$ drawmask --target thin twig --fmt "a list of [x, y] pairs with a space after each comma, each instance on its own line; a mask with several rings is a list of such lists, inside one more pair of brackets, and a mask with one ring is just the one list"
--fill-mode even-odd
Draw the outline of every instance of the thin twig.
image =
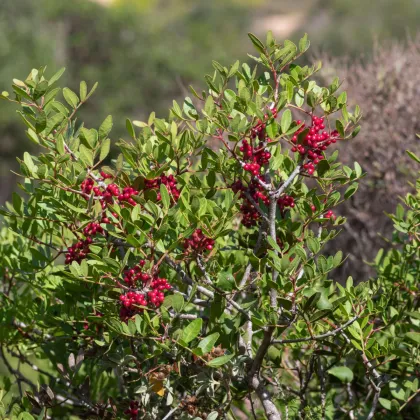
[[355, 316], [340, 327], [334, 330], [327, 333], [316, 336], [310, 337], [298, 338], [294, 339], [274, 340], [271, 342], [274, 344], [280, 344], [295, 343], [313, 341], [321, 340], [327, 338], [331, 336], [334, 336], [341, 332], [356, 321], [359, 317]]

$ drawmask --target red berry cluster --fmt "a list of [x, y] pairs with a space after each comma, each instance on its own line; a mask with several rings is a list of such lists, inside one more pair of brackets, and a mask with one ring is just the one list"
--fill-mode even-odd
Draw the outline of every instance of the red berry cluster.
[[139, 408], [139, 403], [136, 401], [130, 401], [128, 409], [124, 411], [124, 414], [130, 416], [131, 419], [133, 420], [137, 419], [138, 413], [139, 411], [138, 406]]
[[[231, 187], [235, 193], [241, 191], [240, 198], [244, 200], [240, 208], [243, 217], [242, 220], [242, 224], [247, 227], [251, 227], [255, 225], [261, 216], [257, 209], [256, 209], [254, 205], [248, 198], [245, 193], [246, 191], [251, 196], [253, 200], [257, 203], [261, 200], [265, 205], [269, 205], [269, 198], [264, 192], [264, 188], [255, 180], [251, 181], [248, 187], [244, 186], [240, 180], [237, 180]], [[261, 175], [259, 175], [259, 179], [263, 180]]]
[[259, 145], [256, 150], [246, 139], [244, 139], [240, 148], [240, 151], [243, 152], [243, 158], [244, 162], [247, 162], [243, 167], [245, 171], [251, 172], [252, 174], [256, 176], [260, 173], [260, 169], [263, 165], [268, 163], [271, 157], [271, 153], [266, 150], [262, 144]]
[[143, 311], [143, 309], [138, 306], [144, 306], [152, 308], [156, 308], [160, 307], [164, 300], [164, 291], [172, 289], [166, 278], [155, 277], [149, 286], [147, 283], [151, 278], [149, 274], [141, 272], [145, 262], [143, 260], [132, 269], [126, 270], [124, 279], [125, 283], [131, 287], [135, 287], [136, 281], [141, 280], [142, 282], [141, 291], [131, 291], [120, 295], [119, 299], [122, 305], [120, 311], [120, 317], [122, 320], [126, 320], [134, 315]]
[[280, 197], [277, 202], [280, 209], [280, 211], [282, 211], [283, 212], [286, 207], [289, 207], [294, 208], [295, 206], [295, 202], [293, 197], [288, 195], [284, 195]]
[[132, 187], [126, 187], [124, 188], [123, 188], [122, 192], [118, 197], [118, 199], [120, 203], [127, 202], [132, 205], [134, 206], [137, 204], [135, 200], [131, 197], [139, 194], [139, 192]]
[[[264, 115], [264, 121], [259, 120], [258, 120], [256, 125], [251, 129], [251, 139], [254, 139], [258, 137], [261, 141], [262, 140], [266, 139], [266, 124], [267, 123], [263, 122], [268, 120], [270, 116], [269, 117], [269, 113]], [[273, 107], [270, 107], [271, 115], [272, 113], [273, 118], [277, 118], [277, 109]]]
[[124, 271], [124, 281], [128, 287], [134, 287], [138, 281], [142, 281], [144, 285], [149, 279], [150, 281], [150, 275], [142, 271], [143, 268], [145, 264], [145, 260], [140, 260], [139, 264], [136, 265], [132, 268]]
[[109, 174], [107, 174], [103, 171], [101, 171], [100, 174], [102, 176], [103, 180], [108, 179], [112, 179], [113, 177], [113, 175]]
[[65, 264], [70, 264], [74, 261], [79, 262], [86, 258], [87, 255], [90, 251], [89, 245], [92, 243], [92, 239], [89, 235], [85, 240], [81, 240], [67, 249], [66, 255], [65, 258]]
[[99, 223], [91, 222], [84, 228], [83, 232], [86, 237], [94, 235], [97, 233], [102, 234], [104, 233], [104, 229], [101, 227]]
[[79, 262], [87, 257], [87, 255], [90, 251], [89, 245], [92, 243], [92, 236], [105, 233], [104, 229], [101, 227], [99, 223], [93, 222], [89, 222], [83, 230], [83, 232], [86, 237], [84, 240], [80, 240], [75, 244], [68, 248], [65, 259], [65, 264], [70, 264], [74, 261]]
[[153, 189], [158, 190], [157, 195], [157, 200], [160, 201], [161, 199], [161, 195], [159, 191], [160, 185], [163, 184], [165, 185], [172, 196], [174, 202], [177, 202], [179, 198], [180, 192], [176, 186], [176, 178], [172, 175], [167, 176], [162, 174], [159, 178], [157, 178], [150, 180], [145, 180], [145, 189]]
[[324, 217], [329, 219], [334, 220], [336, 219], [336, 217], [332, 210], [328, 210], [324, 216]]
[[335, 130], [330, 133], [323, 131], [325, 129], [324, 118], [313, 116], [312, 119], [312, 124], [309, 128], [309, 130], [304, 139], [302, 144], [297, 144], [299, 134], [306, 129], [305, 125], [306, 124], [299, 120], [295, 121], [297, 125], [302, 125], [293, 137], [291, 141], [296, 145], [291, 148], [292, 152], [298, 152], [303, 156], [307, 155], [309, 162], [304, 164], [303, 166], [311, 176], [315, 171], [315, 167], [324, 157], [322, 153], [324, 151], [332, 144], [336, 142], [339, 135], [337, 131]]
[[185, 240], [183, 245], [187, 254], [191, 251], [199, 254], [205, 251], [212, 251], [215, 241], [212, 239], [204, 235], [201, 229], [196, 229], [194, 233], [190, 237]]

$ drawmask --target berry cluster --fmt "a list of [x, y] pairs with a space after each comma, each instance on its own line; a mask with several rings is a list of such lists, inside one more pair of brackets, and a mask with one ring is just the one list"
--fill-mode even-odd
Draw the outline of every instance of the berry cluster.
[[286, 207], [289, 207], [294, 208], [295, 206], [295, 202], [293, 197], [288, 195], [282, 195], [277, 201], [277, 203], [281, 211], [283, 212]]
[[205, 251], [212, 251], [215, 241], [212, 239], [204, 235], [201, 229], [196, 229], [194, 233], [190, 237], [185, 240], [183, 245], [186, 253], [193, 252], [199, 254]]
[[124, 188], [123, 188], [122, 192], [118, 197], [119, 202], [122, 203], [127, 202], [132, 205], [134, 206], [137, 204], [135, 200], [131, 197], [134, 196], [135, 196], [139, 194], [139, 192], [132, 187], [126, 187]]
[[162, 291], [169, 290], [171, 289], [171, 285], [168, 283], [167, 279], [163, 278], [157, 278], [153, 280], [150, 286], [153, 290], [158, 291]]
[[83, 230], [83, 232], [87, 239], [77, 241], [78, 242], [67, 249], [65, 260], [65, 264], [70, 264], [74, 261], [79, 262], [86, 258], [88, 253], [91, 251], [89, 245], [93, 243], [92, 236], [99, 234], [104, 234], [105, 232], [99, 223], [93, 222], [89, 222]]
[[85, 259], [90, 250], [89, 246], [92, 242], [92, 239], [89, 235], [85, 240], [81, 240], [76, 243], [67, 249], [65, 260], [65, 264], [70, 264], [74, 261], [79, 262]]
[[[143, 291], [130, 291], [125, 294], [121, 294], [119, 298], [121, 303], [120, 316], [121, 320], [126, 320], [138, 313], [143, 312], [143, 309], [138, 306], [144, 306], [152, 308], [156, 308], [160, 307], [164, 300], [164, 291], [172, 289], [166, 278], [155, 278], [151, 283], [149, 287], [143, 286]], [[146, 275], [150, 278], [150, 276]]]
[[178, 189], [176, 185], [176, 178], [172, 175], [167, 176], [162, 174], [159, 178], [157, 178], [150, 180], [145, 180], [145, 189], [153, 189], [158, 190], [157, 195], [157, 200], [160, 201], [161, 199], [161, 195], [159, 191], [160, 185], [163, 184], [166, 186], [171, 195], [174, 202], [178, 201], [180, 195], [180, 191]]
[[336, 219], [336, 217], [332, 210], [328, 210], [325, 214], [324, 217], [329, 219], [334, 220]]
[[101, 227], [99, 223], [91, 222], [84, 228], [83, 232], [86, 237], [94, 235], [97, 233], [99, 234], [103, 234], [104, 233], [104, 229]]
[[130, 401], [128, 409], [124, 411], [124, 414], [130, 417], [130, 419], [134, 420], [138, 418], [137, 417], [139, 412], [139, 403], [136, 401]]
[[140, 260], [139, 264], [136, 265], [132, 268], [124, 271], [124, 281], [128, 287], [134, 287], [138, 281], [142, 281], [144, 285], [149, 279], [150, 281], [150, 275], [142, 271], [143, 268], [145, 264], [145, 260]]
[[240, 148], [240, 150], [243, 154], [243, 159], [245, 163], [243, 167], [245, 171], [251, 172], [253, 175], [257, 176], [260, 172], [260, 168], [264, 165], [268, 163], [271, 157], [271, 153], [266, 150], [262, 144], [258, 145], [257, 150], [245, 139], [244, 139]]
[[103, 180], [108, 179], [112, 179], [113, 177], [113, 175], [109, 174], [107, 174], [103, 171], [101, 171], [100, 174], [101, 175]]
[[[251, 139], [254, 139], [258, 137], [261, 141], [262, 140], [266, 139], [266, 125], [265, 120], [266, 121], [270, 118], [269, 114], [265, 114], [264, 116], [264, 120], [258, 120], [256, 125], [251, 129]], [[269, 108], [274, 119], [275, 118], [276, 118], [278, 113], [276, 108], [273, 106]]]
[[[244, 139], [239, 150], [242, 152], [242, 158], [244, 162], [243, 169], [261, 180], [265, 182], [264, 178], [260, 173], [261, 168], [268, 163], [271, 157], [271, 153], [265, 148], [265, 144], [270, 142], [266, 132], [266, 121], [271, 117], [268, 113], [264, 115], [264, 121], [258, 120], [255, 126], [251, 129], [250, 140]], [[234, 192], [241, 192], [240, 198], [243, 200], [240, 210], [242, 214], [242, 224], [247, 227], [251, 227], [255, 225], [261, 216], [253, 203], [259, 203], [260, 201], [266, 205], [269, 205], [269, 199], [260, 183], [256, 179], [252, 179], [247, 187], [239, 180], [232, 184], [231, 187]], [[277, 118], [277, 110], [272, 106], [270, 109], [272, 117]], [[259, 142], [255, 147], [252, 141], [258, 138]]]
[[[252, 202], [250, 201], [245, 193], [247, 192], [252, 199], [257, 203], [261, 200], [265, 205], [269, 205], [269, 200], [268, 196], [264, 192], [263, 187], [255, 180], [251, 181], [248, 187], [244, 186], [241, 181], [237, 180], [231, 187], [235, 193], [240, 191], [240, 198], [244, 200], [240, 208], [242, 215], [242, 224], [247, 227], [251, 227], [255, 225], [261, 216], [260, 214]], [[258, 176], [262, 179], [261, 175]]]
[[325, 129], [324, 118], [313, 116], [312, 119], [312, 124], [303, 140], [303, 144], [297, 144], [299, 134], [306, 130], [305, 123], [299, 120], [296, 121], [297, 126], [302, 125], [293, 137], [291, 141], [296, 145], [291, 148], [292, 152], [297, 152], [303, 156], [307, 156], [309, 162], [304, 164], [303, 166], [311, 176], [315, 171], [315, 166], [324, 158], [323, 153], [330, 145], [336, 142], [339, 135], [337, 131], [335, 130], [330, 133], [323, 131]]

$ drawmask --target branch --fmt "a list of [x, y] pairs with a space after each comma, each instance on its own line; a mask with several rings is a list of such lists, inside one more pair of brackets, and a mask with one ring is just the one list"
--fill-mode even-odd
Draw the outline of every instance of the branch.
[[265, 213], [264, 212], [258, 204], [249, 193], [250, 192], [244, 191], [244, 194], [246, 197], [251, 203], [262, 217], [267, 223], [268, 219]]
[[[276, 220], [277, 200], [284, 191], [289, 187], [296, 177], [300, 172], [301, 167], [301, 163], [299, 163], [286, 181], [275, 191], [269, 193], [270, 197], [268, 220], [269, 226], [269, 233], [272, 238], [276, 243]], [[272, 307], [276, 309], [277, 307], [277, 291], [274, 289], [270, 289], [270, 302]], [[279, 273], [273, 267], [272, 280], [275, 284]], [[274, 250], [275, 254], [278, 254], [276, 250]]]
[[370, 420], [374, 417], [379, 399], [381, 391], [381, 388], [378, 388], [380, 389], [376, 391], [372, 402], [372, 406], [370, 411], [366, 419], [366, 420]]
[[170, 410], [165, 416], [162, 420], [169, 420], [174, 412], [178, 410], [179, 406], [176, 406], [176, 407]]
[[268, 420], [281, 420], [281, 416], [280, 413], [275, 405], [271, 400], [271, 396], [257, 376], [255, 376], [251, 379], [250, 384], [255, 391], [260, 400], [263, 407]]
[[316, 336], [310, 337], [298, 338], [294, 339], [274, 340], [271, 342], [274, 344], [280, 344], [295, 343], [313, 341], [321, 340], [325, 338], [327, 338], [331, 336], [334, 336], [341, 332], [356, 321], [356, 320], [360, 317], [356, 316], [355, 317], [346, 322], [345, 324], [338, 328], [334, 330], [327, 333]]
[[271, 400], [271, 394], [267, 391], [260, 378], [259, 372], [265, 356], [270, 345], [275, 328], [274, 326], [269, 326], [265, 332], [263, 340], [258, 350], [248, 374], [248, 384], [256, 393], [262, 403], [266, 415], [269, 420], [281, 420], [281, 416], [276, 406]]
[[[180, 265], [175, 262], [167, 255], [166, 255], [164, 259], [166, 263], [178, 273], [180, 277], [183, 282], [189, 285], [193, 285], [194, 283], [193, 281], [188, 275], [182, 268]], [[203, 287], [198, 285], [197, 290], [204, 295], [208, 297], [213, 299], [215, 294], [211, 291]]]
[[250, 316], [248, 312], [247, 312], [237, 303], [232, 299], [227, 296], [226, 295], [222, 290], [212, 284], [212, 282], [200, 258], [198, 256], [196, 261], [199, 268], [206, 280], [206, 283], [212, 287], [213, 287], [216, 292], [225, 297], [226, 301], [228, 302], [228, 306], [230, 306], [234, 308], [239, 312], [246, 317], [247, 320], [250, 320]]
[[277, 200], [284, 191], [289, 187], [296, 177], [300, 173], [302, 162], [300, 162], [296, 167], [287, 180], [273, 193], [273, 197]]

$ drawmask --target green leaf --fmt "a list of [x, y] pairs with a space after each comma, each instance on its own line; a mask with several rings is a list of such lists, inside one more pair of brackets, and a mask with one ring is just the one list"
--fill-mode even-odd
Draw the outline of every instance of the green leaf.
[[58, 152], [60, 155], [64, 155], [65, 151], [64, 143], [64, 139], [62, 135], [59, 135], [56, 141], [56, 148]]
[[101, 125], [99, 129], [99, 138], [101, 139], [106, 137], [110, 132], [113, 126], [113, 120], [111, 115], [108, 115]]
[[417, 162], [418, 163], [420, 163], [420, 159], [417, 155], [410, 151], [406, 150], [406, 152], [410, 158]]
[[35, 124], [36, 133], [38, 133], [43, 132], [47, 125], [47, 117], [45, 112], [43, 110], [38, 116], [36, 120], [36, 126]]
[[185, 343], [189, 343], [190, 342], [197, 337], [201, 330], [203, 321], [201, 317], [197, 319], [192, 321], [183, 331], [182, 339]]
[[48, 82], [50, 86], [60, 79], [62, 75], [65, 71], [66, 70], [65, 67], [64, 67], [59, 70], [50, 78]]
[[107, 138], [102, 142], [100, 152], [100, 159], [101, 161], [105, 159], [108, 155], [110, 150], [111, 140], [108, 138]]
[[248, 35], [251, 40], [251, 41], [257, 50], [258, 51], [263, 54], [265, 54], [265, 49], [264, 45], [254, 34], [250, 33], [248, 33]]
[[336, 128], [341, 137], [345, 138], [343, 137], [345, 136], [343, 123], [340, 120], [336, 120]]
[[400, 400], [405, 401], [405, 389], [399, 383], [392, 381], [389, 384], [390, 391], [393, 397]]
[[310, 296], [305, 304], [303, 309], [304, 311], [305, 312], [313, 308], [320, 298], [321, 297], [321, 293], [320, 292], [316, 292]]
[[352, 183], [347, 189], [344, 194], [344, 198], [347, 199], [351, 197], [351, 196], [355, 194], [358, 188], [358, 184], [356, 183]]
[[355, 162], [354, 165], [357, 178], [358, 177], [360, 177], [362, 173], [362, 169], [360, 165], [359, 166], [358, 162]]
[[314, 255], [318, 253], [320, 249], [320, 244], [318, 240], [316, 238], [308, 237], [307, 240], [307, 244], [309, 249]]
[[216, 108], [214, 102], [212, 95], [209, 95], [206, 100], [204, 108], [204, 110], [208, 116], [212, 117]]
[[87, 93], [87, 85], [85, 81], [81, 81], [80, 84], [80, 98], [82, 102], [86, 99]]
[[207, 415], [206, 420], [214, 420], [218, 419], [219, 415], [220, 414], [216, 411], [213, 411], [211, 412]]
[[80, 158], [86, 166], [93, 166], [93, 151], [89, 149], [84, 145], [82, 144], [80, 147], [79, 151], [80, 155]]
[[231, 270], [226, 270], [228, 271], [223, 271], [218, 274], [218, 279], [217, 284], [222, 290], [227, 291], [232, 291], [235, 286], [235, 283], [233, 275], [232, 276]]
[[96, 82], [92, 88], [91, 90], [86, 97], [86, 100], [89, 99], [89, 98], [95, 91], [98, 85], [98, 82]]
[[416, 332], [409, 332], [405, 334], [405, 337], [413, 342], [417, 344], [420, 344], [420, 333]]
[[19, 416], [17, 420], [34, 420], [34, 418], [30, 413], [26, 412], [23, 412], [19, 414]]
[[41, 143], [40, 142], [38, 137], [35, 131], [30, 128], [29, 127], [26, 133], [28, 138], [33, 142], [37, 144]]
[[184, 299], [182, 295], [180, 294], [174, 294], [166, 297], [163, 304], [166, 308], [172, 307], [176, 312], [180, 312], [182, 309], [184, 305]]
[[379, 402], [382, 406], [383, 407], [388, 410], [391, 410], [391, 401], [387, 399], [383, 398], [379, 398]]
[[336, 377], [342, 381], [347, 383], [352, 381], [354, 377], [352, 370], [345, 366], [337, 366], [328, 370], [328, 373]]
[[361, 130], [361, 126], [357, 126], [353, 131], [352, 134], [352, 138], [355, 138], [360, 131]]
[[24, 155], [24, 161], [30, 172], [34, 172], [35, 170], [35, 165], [33, 162], [31, 155], [27, 152], [25, 152]]
[[231, 355], [225, 355], [214, 359], [208, 362], [207, 365], [211, 367], [219, 367], [225, 364], [234, 357], [234, 354], [229, 354]]
[[281, 127], [282, 133], [286, 133], [290, 127], [292, 120], [292, 114], [290, 110], [288, 109], [283, 112], [281, 120]]
[[308, 39], [308, 35], [306, 32], [305, 35], [300, 39], [299, 44], [299, 49], [301, 53], [303, 53], [308, 50], [308, 49], [310, 46], [310, 42]]
[[12, 202], [14, 210], [18, 213], [16, 214], [22, 214], [22, 205], [23, 201], [22, 199], [17, 193], [13, 192], [12, 195]]
[[66, 88], [63, 89], [63, 95], [67, 103], [74, 108], [76, 108], [79, 102], [79, 98], [78, 97], [73, 91], [66, 87]]
[[126, 122], [126, 127], [127, 131], [131, 137], [135, 139], [136, 138], [135, 131], [133, 125], [129, 119], [127, 117]]
[[200, 342], [198, 346], [202, 351], [203, 355], [207, 354], [208, 353], [212, 350], [220, 335], [220, 334], [216, 332], [206, 337], [202, 340]]
[[18, 86], [14, 85], [12, 85], [12, 87], [16, 94], [32, 102], [33, 100], [32, 98], [25, 90]]
[[162, 183], [160, 186], [160, 188], [161, 200], [165, 209], [168, 209], [170, 206], [170, 196], [167, 187]]

